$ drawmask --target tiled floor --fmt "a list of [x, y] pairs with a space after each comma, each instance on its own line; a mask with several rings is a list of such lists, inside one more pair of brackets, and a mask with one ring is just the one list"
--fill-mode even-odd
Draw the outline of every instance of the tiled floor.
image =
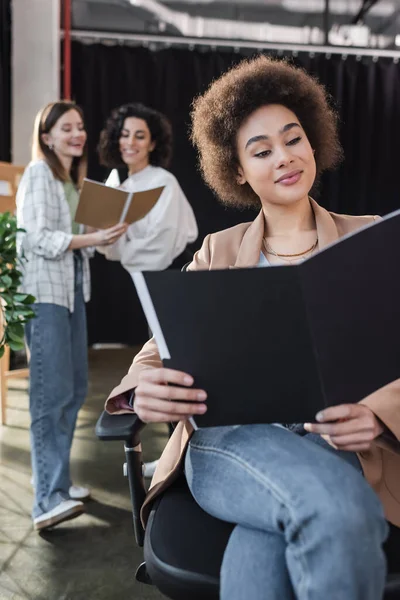
[[[122, 475], [123, 449], [121, 442], [99, 443], [94, 434], [94, 426], [107, 394], [126, 372], [133, 355], [132, 349], [118, 350], [99, 350], [90, 352], [90, 387], [88, 400], [80, 413], [72, 454], [72, 470], [74, 482], [91, 486], [94, 499], [88, 503], [86, 515], [41, 535], [33, 531], [30, 516], [32, 497], [29, 446], [29, 418], [26, 380], [14, 380], [9, 395], [8, 426], [0, 429], [0, 600], [155, 600], [163, 597], [154, 588], [137, 583], [134, 578], [135, 567], [142, 561], [142, 551], [135, 546], [132, 530], [130, 505], [127, 481]], [[161, 425], [146, 428], [143, 435], [144, 458], [149, 461], [157, 458], [167, 439], [167, 427]]]

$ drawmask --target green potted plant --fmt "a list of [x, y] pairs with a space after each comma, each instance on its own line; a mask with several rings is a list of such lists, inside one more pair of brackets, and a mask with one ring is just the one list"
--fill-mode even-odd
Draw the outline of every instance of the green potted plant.
[[18, 229], [16, 217], [8, 212], [0, 213], [0, 322], [3, 326], [0, 330], [0, 359], [3, 355], [7, 344], [11, 350], [16, 351], [24, 349], [24, 324], [35, 315], [31, 304], [36, 300], [32, 295], [18, 292], [22, 275], [20, 270], [21, 258], [17, 256], [16, 242]]

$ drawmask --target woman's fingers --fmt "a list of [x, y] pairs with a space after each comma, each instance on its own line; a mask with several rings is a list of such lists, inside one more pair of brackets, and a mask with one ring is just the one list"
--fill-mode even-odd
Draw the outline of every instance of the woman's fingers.
[[204, 403], [207, 397], [205, 390], [194, 389], [190, 387], [195, 382], [191, 376], [183, 372], [165, 368], [144, 370], [140, 373], [138, 385], [135, 392], [134, 408], [139, 417], [145, 422], [172, 421], [178, 421], [197, 414], [203, 414], [208, 409]]
[[191, 388], [174, 386], [162, 384], [155, 384], [147, 382], [143, 382], [137, 392], [137, 393], [149, 397], [166, 399], [167, 400], [190, 401], [205, 401], [207, 396], [204, 391]]
[[339, 436], [329, 436], [333, 444], [339, 448], [341, 448], [344, 446], [359, 444], [370, 444], [374, 438], [372, 433], [368, 432], [358, 432], [360, 433], [355, 433], [347, 435]]
[[355, 418], [359, 416], [363, 409], [362, 405], [358, 404], [342, 404], [329, 407], [319, 412], [316, 416], [316, 420], [319, 422], [336, 421], [340, 419], [346, 419]]
[[110, 245], [114, 244], [118, 240], [120, 236], [116, 236], [118, 237], [114, 237], [107, 240], [107, 244]]
[[304, 426], [307, 431], [320, 434], [325, 434], [331, 436], [341, 436], [363, 431], [374, 431], [373, 423], [369, 419], [359, 418], [357, 419], [349, 419], [349, 420], [331, 423], [306, 423]]
[[105, 230], [103, 230], [103, 238], [106, 243], [111, 244], [118, 240], [126, 231], [128, 226], [124, 223], [118, 223], [118, 224], [112, 227]]
[[125, 223], [119, 223], [116, 225], [111, 227], [106, 230], [105, 230], [108, 234], [113, 235], [117, 235], [122, 233], [126, 231], [127, 227], [127, 224]]
[[139, 382], [146, 381], [155, 383], [166, 384], [171, 383], [183, 386], [189, 386], [193, 385], [194, 381], [192, 376], [184, 372], [177, 370], [165, 368], [159, 368], [157, 369], [146, 369], [141, 372], [139, 376]]
[[134, 405], [135, 411], [143, 421], [156, 420], [155, 415], [161, 413], [168, 418], [167, 420], [177, 421], [198, 414], [203, 414], [206, 412], [207, 408], [205, 404], [196, 403], [176, 402], [154, 398], [149, 398], [145, 396], [135, 397], [135, 401]]
[[315, 416], [318, 423], [305, 423], [304, 427], [307, 431], [324, 436], [328, 436], [334, 445], [340, 447], [356, 444], [366, 444], [370, 445], [384, 430], [383, 424], [379, 421], [374, 413], [367, 406], [359, 404], [347, 404], [330, 407], [322, 411]]

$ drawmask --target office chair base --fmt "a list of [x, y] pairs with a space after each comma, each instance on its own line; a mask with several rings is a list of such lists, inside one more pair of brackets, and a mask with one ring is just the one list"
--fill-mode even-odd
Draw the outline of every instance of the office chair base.
[[146, 563], [144, 562], [139, 565], [139, 566], [136, 571], [135, 575], [135, 579], [139, 582], [144, 584], [153, 585], [153, 584], [149, 575], [146, 568]]

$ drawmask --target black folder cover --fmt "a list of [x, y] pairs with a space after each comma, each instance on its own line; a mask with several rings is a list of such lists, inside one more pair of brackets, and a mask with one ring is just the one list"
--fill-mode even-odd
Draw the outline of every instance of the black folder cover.
[[145, 273], [144, 277], [171, 356], [164, 365], [193, 374], [195, 386], [208, 391], [207, 414], [194, 418], [198, 426], [276, 422], [290, 423], [312, 421], [319, 410], [330, 405], [356, 402], [388, 383], [400, 377], [400, 210], [349, 235], [299, 265], [212, 271], [185, 272], [173, 271]]

